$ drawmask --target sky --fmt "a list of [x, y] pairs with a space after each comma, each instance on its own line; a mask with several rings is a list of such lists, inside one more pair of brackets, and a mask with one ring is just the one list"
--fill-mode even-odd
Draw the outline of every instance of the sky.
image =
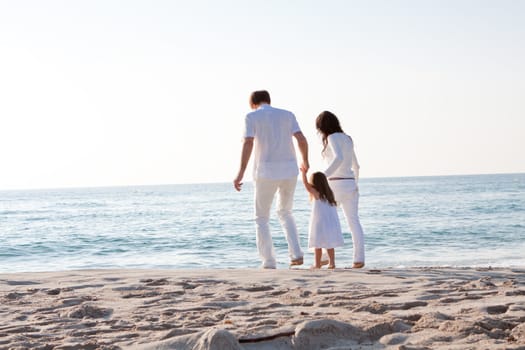
[[[0, 190], [13, 189], [231, 182], [239, 167], [244, 117], [249, 112], [248, 97], [253, 90], [267, 89], [272, 96], [272, 105], [293, 111], [310, 144], [311, 170], [323, 170], [320, 141], [315, 129], [315, 117], [325, 109], [337, 114], [345, 131], [353, 137], [363, 177], [386, 177], [525, 172], [525, 1], [331, 0], [204, 1], [54, 0], [0, 0]], [[250, 168], [244, 179], [251, 180]]]

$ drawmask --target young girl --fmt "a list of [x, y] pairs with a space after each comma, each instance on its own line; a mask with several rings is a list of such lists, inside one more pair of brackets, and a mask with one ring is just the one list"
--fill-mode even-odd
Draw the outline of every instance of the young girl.
[[315, 260], [314, 268], [319, 269], [322, 265], [321, 259], [322, 253], [322, 248], [326, 248], [329, 258], [328, 269], [335, 269], [335, 247], [339, 247], [343, 245], [343, 236], [337, 212], [336, 204], [333, 193], [329, 186], [326, 176], [321, 172], [317, 172], [313, 173], [308, 181], [306, 175], [306, 169], [301, 168], [303, 184], [308, 192], [313, 203], [310, 220], [309, 231], [309, 248], [314, 248]]

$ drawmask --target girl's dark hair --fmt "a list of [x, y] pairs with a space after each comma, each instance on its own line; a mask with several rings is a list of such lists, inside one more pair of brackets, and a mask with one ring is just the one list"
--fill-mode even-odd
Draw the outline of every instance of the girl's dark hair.
[[330, 187], [327, 179], [324, 173], [320, 172], [316, 172], [311, 175], [311, 182], [314, 188], [318, 191], [320, 199], [326, 201], [333, 206], [337, 205], [333, 192]]
[[260, 91], [255, 91], [251, 93], [250, 99], [250, 103], [254, 105], [258, 105], [262, 103], [266, 103], [271, 104], [271, 100], [268, 91], [264, 90], [258, 90]]
[[322, 137], [323, 149], [323, 154], [327, 147], [328, 142], [327, 137], [334, 133], [339, 132], [343, 133], [344, 132], [341, 127], [338, 118], [332, 113], [328, 111], [322, 111], [316, 119], [316, 126], [317, 130], [321, 133]]

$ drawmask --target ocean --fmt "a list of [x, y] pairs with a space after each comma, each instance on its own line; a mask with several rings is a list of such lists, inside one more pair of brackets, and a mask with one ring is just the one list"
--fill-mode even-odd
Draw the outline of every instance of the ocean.
[[[196, 269], [208, 268], [257, 268], [260, 264], [256, 248], [253, 215], [253, 186], [248, 181], [241, 192], [236, 192], [231, 183], [121, 187], [0, 191], [0, 273], [116, 268]], [[367, 268], [443, 266], [464, 267], [525, 267], [525, 174], [498, 174], [491, 175], [385, 178], [365, 178], [360, 181], [360, 215], [365, 234], [366, 264]], [[298, 181], [294, 213], [305, 255], [305, 267], [312, 265], [313, 253], [306, 248], [310, 203], [302, 184]], [[274, 211], [272, 211], [271, 225], [279, 268], [288, 268], [287, 244]], [[346, 222], [340, 213], [346, 246], [336, 249], [337, 267], [349, 267], [352, 263], [352, 241]]]

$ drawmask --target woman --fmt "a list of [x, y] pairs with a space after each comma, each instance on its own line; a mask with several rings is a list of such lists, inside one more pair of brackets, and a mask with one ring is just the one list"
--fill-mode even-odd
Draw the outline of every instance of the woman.
[[322, 154], [324, 159], [328, 162], [328, 166], [324, 172], [329, 181], [330, 186], [335, 195], [335, 199], [342, 208], [345, 217], [349, 226], [352, 237], [354, 250], [353, 259], [353, 268], [361, 268], [365, 265], [364, 242], [364, 236], [363, 231], [358, 214], [358, 206], [359, 194], [357, 185], [359, 174], [359, 165], [354, 151], [354, 147], [352, 138], [343, 132], [338, 119], [334, 114], [328, 111], [324, 111], [316, 118], [316, 128], [322, 137], [323, 149]]

